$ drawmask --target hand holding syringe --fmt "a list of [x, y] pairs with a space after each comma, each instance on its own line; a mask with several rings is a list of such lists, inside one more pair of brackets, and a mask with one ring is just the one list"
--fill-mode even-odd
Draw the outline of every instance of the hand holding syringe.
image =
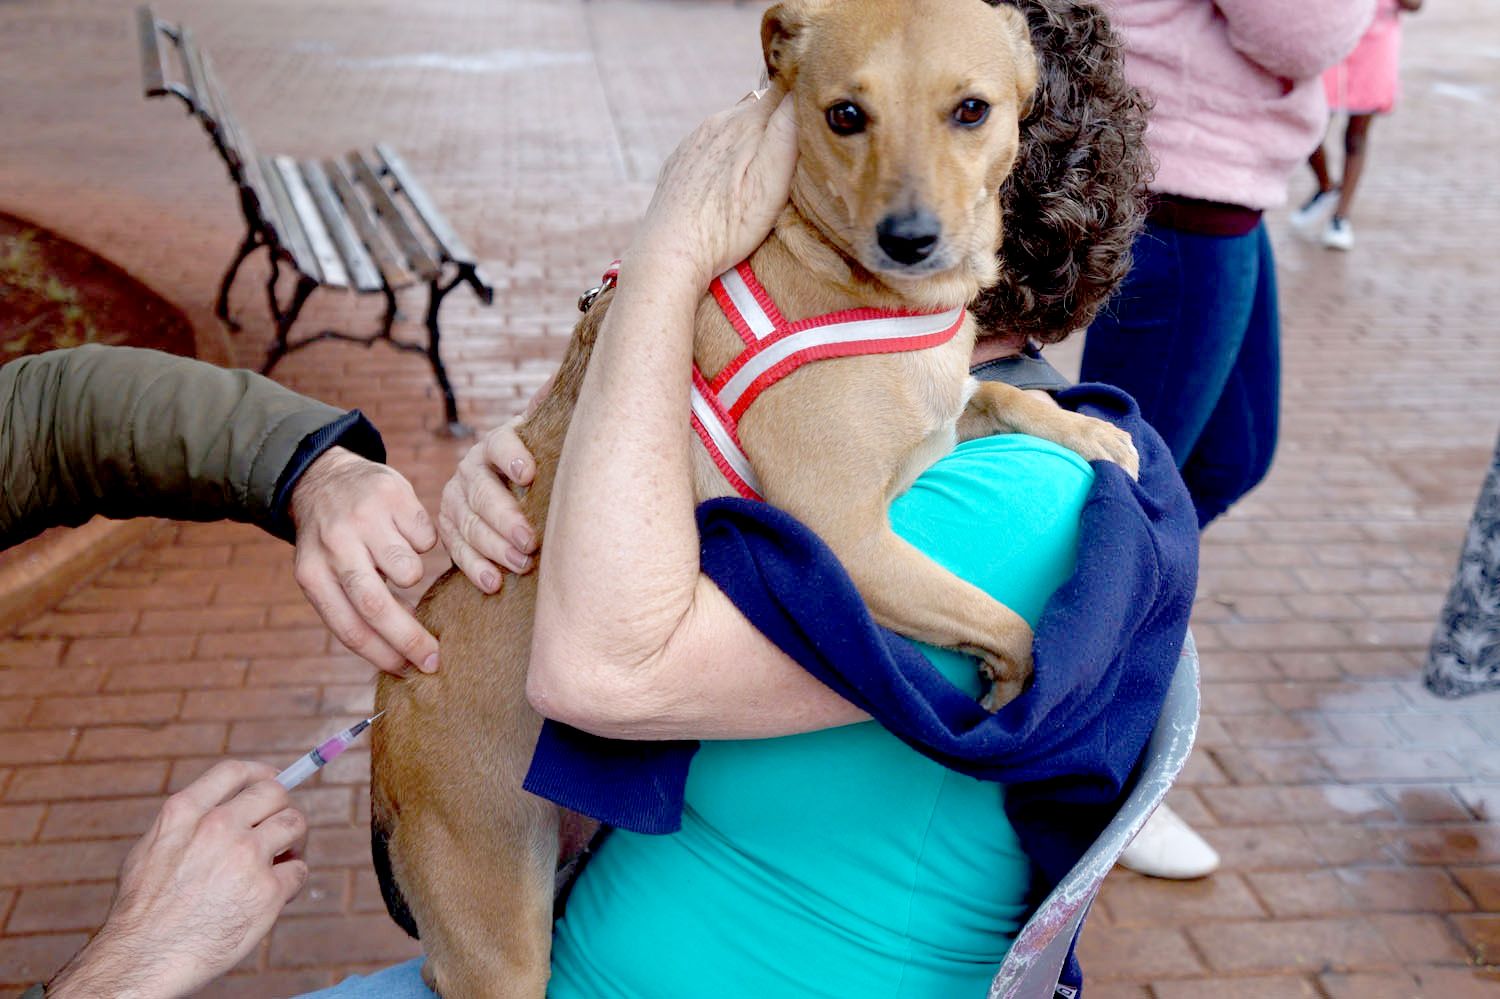
[[302, 756], [276, 776], [276, 781], [289, 790], [303, 782], [348, 748], [364, 730], [382, 715], [383, 711], [336, 734]]

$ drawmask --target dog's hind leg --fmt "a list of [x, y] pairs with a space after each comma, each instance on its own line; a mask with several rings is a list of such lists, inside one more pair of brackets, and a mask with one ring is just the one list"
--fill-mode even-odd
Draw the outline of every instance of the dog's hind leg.
[[441, 641], [443, 666], [436, 674], [381, 679], [376, 706], [387, 712], [372, 732], [372, 837], [384, 895], [399, 924], [418, 929], [428, 960], [424, 975], [444, 999], [543, 999], [549, 972], [554, 879], [558, 850], [558, 810], [520, 788], [541, 721], [524, 698], [525, 671], [535, 584], [533, 577], [508, 577], [502, 598], [485, 598], [460, 575], [451, 574], [434, 585], [420, 605], [417, 616]]
[[555, 871], [557, 809], [540, 799], [485, 802], [475, 795], [464, 813], [425, 811], [414, 821], [402, 821], [393, 844], [399, 874], [421, 870], [421, 902], [412, 901], [427, 957], [424, 975], [430, 987], [445, 999], [543, 999], [550, 970], [550, 944]]

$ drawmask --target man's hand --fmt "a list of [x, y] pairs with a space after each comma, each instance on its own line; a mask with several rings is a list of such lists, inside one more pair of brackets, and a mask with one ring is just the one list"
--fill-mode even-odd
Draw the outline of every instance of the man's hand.
[[438, 667], [438, 642], [388, 590], [385, 580], [405, 588], [419, 583], [424, 573], [420, 554], [432, 549], [438, 539], [432, 523], [407, 480], [394, 470], [335, 445], [313, 462], [294, 487], [289, 511], [296, 528], [295, 576], [300, 586], [326, 624], [346, 647], [386, 672], [402, 676], [409, 662], [427, 673]]
[[495, 594], [502, 586], [502, 567], [521, 574], [532, 569], [537, 544], [535, 532], [522, 514], [518, 502], [506, 483], [527, 486], [535, 476], [535, 460], [515, 432], [518, 418], [490, 431], [468, 451], [442, 493], [437, 526], [443, 542], [458, 568], [482, 591]]
[[165, 801], [154, 824], [125, 858], [115, 898], [103, 928], [47, 986], [48, 999], [102, 999], [106, 997], [165, 999], [192, 994], [237, 964], [267, 933], [284, 906], [300, 892], [309, 874], [301, 855], [307, 832], [306, 818], [289, 803], [287, 792], [274, 781], [275, 770], [262, 764], [226, 760]]

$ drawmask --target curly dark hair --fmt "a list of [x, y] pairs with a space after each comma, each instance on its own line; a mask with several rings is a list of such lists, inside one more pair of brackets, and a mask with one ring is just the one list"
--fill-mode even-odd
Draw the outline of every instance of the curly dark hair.
[[1009, 0], [1026, 16], [1039, 64], [1039, 82], [1030, 111], [1021, 123], [1021, 141], [1015, 167], [1000, 192], [1006, 227], [999, 284], [983, 293], [972, 306], [983, 334], [1022, 334], [1042, 344], [1057, 342], [1088, 324], [1128, 271], [1131, 245], [1144, 218], [1145, 185], [1153, 168], [1144, 144], [1148, 101], [1124, 79], [1122, 41], [1095, 0]]

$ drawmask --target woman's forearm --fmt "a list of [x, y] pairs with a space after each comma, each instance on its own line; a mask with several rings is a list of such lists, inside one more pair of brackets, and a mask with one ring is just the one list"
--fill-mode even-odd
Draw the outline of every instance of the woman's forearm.
[[792, 102], [774, 93], [714, 116], [687, 138], [667, 164], [597, 339], [559, 463], [542, 552], [528, 695], [541, 713], [600, 734], [648, 739], [785, 734], [859, 720], [859, 711], [805, 674], [749, 623], [699, 570], [699, 540], [694, 512], [689, 394], [696, 310], [712, 276], [748, 256], [764, 240], [787, 200], [796, 153]]
[[691, 270], [647, 252], [628, 262], [598, 338], [559, 462], [539, 582], [534, 673], [558, 666], [583, 679], [591, 672], [612, 681], [631, 671], [649, 668], [690, 610], [699, 581], [698, 546], [690, 465], [689, 387], [694, 316], [701, 290]]

